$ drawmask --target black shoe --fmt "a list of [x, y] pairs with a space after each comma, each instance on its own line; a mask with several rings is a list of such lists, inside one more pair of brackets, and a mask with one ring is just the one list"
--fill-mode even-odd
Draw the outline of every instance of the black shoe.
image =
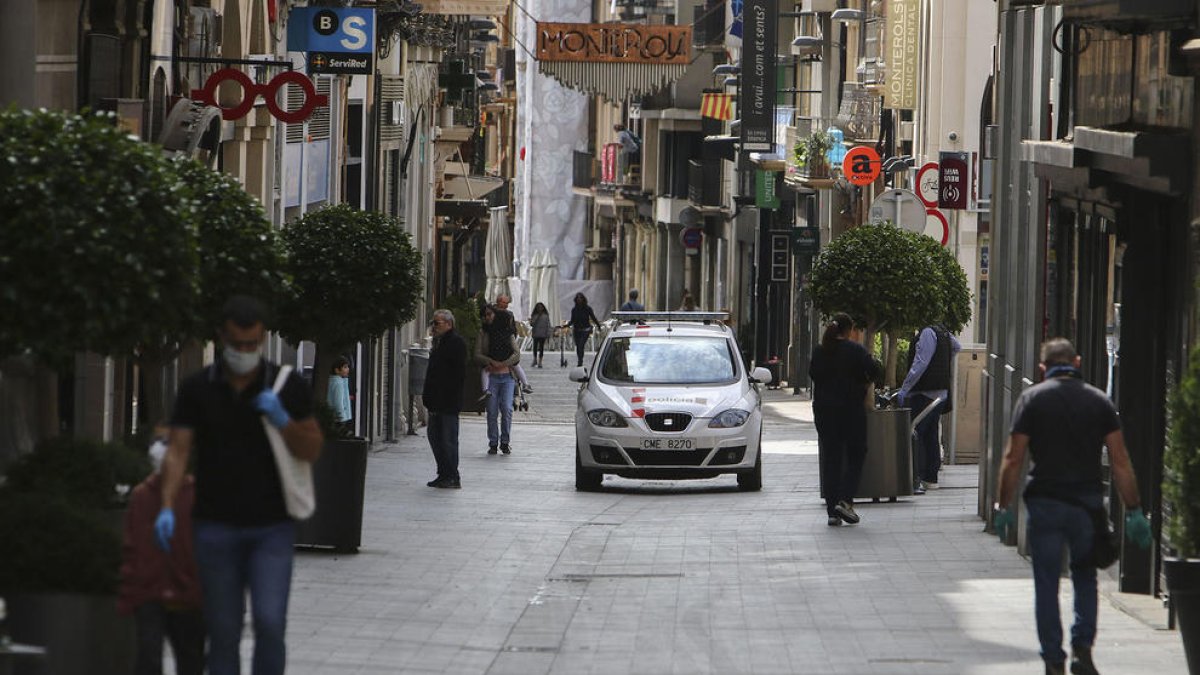
[[509, 445], [505, 443], [500, 445], [500, 450], [503, 454], [507, 455], [511, 454], [511, 449]]
[[849, 524], [857, 524], [861, 519], [854, 510], [852, 505], [845, 501], [840, 501], [834, 506], [834, 511], [841, 520]]
[[497, 454], [497, 446], [493, 445], [490, 445], [486, 454], [493, 455]]
[[1074, 675], [1099, 675], [1097, 670], [1092, 660], [1090, 647], [1072, 648], [1072, 656], [1070, 664], [1070, 672]]
[[1060, 663], [1058, 664], [1053, 664], [1045, 662], [1045, 675], [1065, 675], [1065, 664]]
[[836, 527], [842, 525], [842, 521], [839, 516], [835, 515], [829, 515], [827, 519], [827, 525], [831, 527]]
[[433, 480], [426, 483], [428, 487], [439, 487], [439, 485], [443, 479], [441, 478], [437, 478]]
[[435, 488], [448, 488], [457, 489], [461, 488], [460, 480], [456, 478], [438, 478], [427, 483], [427, 486]]

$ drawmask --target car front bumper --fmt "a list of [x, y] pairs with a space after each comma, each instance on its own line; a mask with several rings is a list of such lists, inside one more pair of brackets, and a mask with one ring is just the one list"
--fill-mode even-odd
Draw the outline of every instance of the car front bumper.
[[735, 473], [752, 470], [758, 460], [761, 418], [758, 414], [753, 414], [742, 427], [715, 429], [707, 427], [708, 419], [695, 419], [684, 432], [664, 433], [651, 431], [640, 418], [627, 419], [629, 426], [621, 428], [597, 427], [582, 414], [576, 418], [577, 448], [581, 465], [586, 469], [632, 477], [661, 477], [668, 478], [708, 477], [722, 473]]

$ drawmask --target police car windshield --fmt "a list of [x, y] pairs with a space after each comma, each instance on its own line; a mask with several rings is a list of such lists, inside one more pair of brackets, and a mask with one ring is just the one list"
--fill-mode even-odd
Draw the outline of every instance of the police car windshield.
[[651, 337], [618, 337], [610, 340], [599, 369], [601, 379], [618, 384], [676, 384], [725, 383], [735, 380], [737, 372], [733, 353], [726, 338], [698, 336], [655, 336]]

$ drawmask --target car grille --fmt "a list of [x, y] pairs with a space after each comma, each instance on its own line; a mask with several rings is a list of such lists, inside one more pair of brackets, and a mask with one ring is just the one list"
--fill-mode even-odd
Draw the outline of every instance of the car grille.
[[650, 450], [630, 448], [625, 448], [625, 452], [629, 455], [635, 465], [642, 466], [700, 466], [711, 451], [711, 448], [705, 448], [689, 450]]
[[670, 412], [672, 413], [649, 413], [645, 415], [645, 420], [648, 427], [655, 432], [682, 432], [689, 426], [693, 415], [686, 413]]

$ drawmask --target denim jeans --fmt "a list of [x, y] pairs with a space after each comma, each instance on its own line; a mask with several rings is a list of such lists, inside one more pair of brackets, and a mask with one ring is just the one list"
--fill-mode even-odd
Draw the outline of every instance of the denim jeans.
[[196, 520], [194, 524], [195, 555], [203, 593], [205, 621], [209, 637], [208, 675], [238, 675], [240, 671], [240, 646], [243, 629], [246, 590], [249, 589], [254, 632], [253, 675], [283, 675], [286, 661], [285, 636], [287, 609], [293, 565], [293, 548], [296, 536], [295, 522], [289, 521], [258, 527], [240, 527], [212, 521]]
[[[491, 394], [487, 401], [487, 435], [489, 446], [495, 446], [499, 443], [507, 445], [510, 441], [511, 424], [512, 418], [514, 390], [515, 381], [511, 373], [491, 374], [488, 390]], [[500, 418], [498, 426], [497, 419], [498, 413]]]
[[[927, 482], [936, 483], [941, 464], [941, 455], [939, 427], [940, 416], [947, 402], [942, 401], [937, 409], [925, 417], [916, 427], [916, 447], [914, 447], [914, 467], [917, 479]], [[905, 402], [911, 409], [912, 420], [934, 401], [923, 394], [911, 394]]]
[[460, 479], [458, 467], [459, 463], [459, 412], [443, 412], [429, 411], [429, 417], [427, 431], [428, 440], [436, 462], [438, 479]]
[[[1059, 584], [1063, 546], [1068, 546], [1071, 562], [1085, 559], [1090, 554], [1093, 536], [1093, 525], [1090, 515], [1082, 508], [1056, 500], [1042, 497], [1026, 498], [1028, 513], [1027, 538], [1034, 575], [1035, 591], [1035, 611], [1042, 658], [1048, 663], [1063, 663], [1067, 659], [1061, 643], [1063, 636], [1059, 606]], [[1071, 565], [1074, 602], [1074, 622], [1071, 628], [1071, 643], [1073, 647], [1092, 647], [1095, 638], [1098, 606], [1096, 568], [1088, 566]], [[1102, 508], [1102, 498], [1098, 495], [1081, 499], [1095, 508]]]
[[583, 364], [585, 349], [591, 334], [591, 329], [582, 331], [578, 330], [573, 331], [573, 337], [576, 349], [577, 359], [577, 366], [582, 366]]

